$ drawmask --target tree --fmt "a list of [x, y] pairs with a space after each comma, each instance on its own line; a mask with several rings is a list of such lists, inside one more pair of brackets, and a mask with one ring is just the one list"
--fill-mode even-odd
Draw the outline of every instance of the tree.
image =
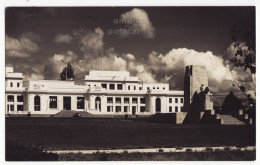
[[71, 65], [72, 64], [68, 63], [67, 66], [64, 67], [62, 72], [60, 74], [60, 79], [64, 81], [70, 80], [74, 80], [75, 79], [74, 70]]
[[242, 107], [242, 103], [233, 93], [233, 91], [230, 91], [230, 92], [226, 97], [223, 103], [221, 109], [222, 107], [221, 113], [230, 114], [232, 114], [232, 112], [238, 112], [241, 107]]
[[[234, 25], [234, 26], [231, 30], [231, 40], [232, 40], [235, 51], [235, 57], [229, 60], [234, 64], [235, 67], [241, 68], [240, 67], [244, 68], [244, 72], [245, 71], [249, 70], [252, 76], [255, 76], [256, 70], [256, 65], [255, 36], [255, 30], [251, 29], [248, 29], [246, 35], [246, 42], [239, 41], [239, 37], [240, 31], [238, 27]], [[248, 102], [249, 111], [249, 115], [255, 120], [255, 117], [256, 101], [251, 95], [247, 93], [247, 89], [242, 85], [236, 82], [234, 82], [233, 87], [238, 87], [240, 90], [245, 96]]]

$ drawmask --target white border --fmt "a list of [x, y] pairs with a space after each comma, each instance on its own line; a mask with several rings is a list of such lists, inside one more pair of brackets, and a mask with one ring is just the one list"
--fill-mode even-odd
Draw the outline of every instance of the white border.
[[[64, 6], [62, 7], [71, 6], [256, 6], [256, 29], [259, 29], [259, 1], [255, 0], [174, 0], [176, 1], [168, 0], [161, 1], [157, 0], [140, 0], [136, 1], [126, 0], [94, 0], [90, 1], [80, 0], [72, 0], [68, 1], [62, 0], [1, 0], [0, 5], [0, 37], [1, 35], [0, 42], [0, 93], [1, 91], [0, 98], [1, 102], [0, 107], [1, 112], [0, 114], [1, 118], [0, 139], [0, 146], [1, 150], [0, 159], [1, 164], [8, 164], [19, 163], [17, 162], [5, 162], [5, 140], [4, 142], [5, 136], [5, 105], [4, 107], [5, 95], [5, 50], [5, 8], [9, 6]], [[260, 164], [260, 160], [259, 153], [258, 149], [260, 148], [259, 143], [259, 119], [259, 108], [258, 96], [257, 98], [257, 103], [256, 107], [257, 111], [257, 132], [256, 139], [258, 139], [256, 144], [257, 152], [257, 160], [250, 162], [211, 162], [210, 163], [217, 164], [235, 163], [236, 165], [243, 164]], [[122, 164], [120, 163], [128, 164], [156, 164], [160, 163], [167, 164], [179, 163], [177, 164], [206, 164], [210, 162], [201, 162], [174, 162], [170, 162], [105, 162], [110, 164]], [[258, 39], [260, 38], [258, 30], [256, 33], [256, 43], [257, 47], [256, 50], [258, 54], [259, 48], [259, 44]], [[106, 163], [104, 162], [72, 162], [81, 164], [86, 163], [101, 164]], [[45, 162], [19, 162], [20, 164], [37, 163], [47, 163]], [[258, 83], [258, 78], [260, 70], [259, 67], [257, 67], [257, 74], [256, 78]], [[53, 163], [59, 163], [71, 164], [71, 162], [50, 162]], [[256, 88], [257, 95], [259, 91], [259, 84]], [[257, 66], [258, 66], [259, 62], [259, 58], [257, 58]]]

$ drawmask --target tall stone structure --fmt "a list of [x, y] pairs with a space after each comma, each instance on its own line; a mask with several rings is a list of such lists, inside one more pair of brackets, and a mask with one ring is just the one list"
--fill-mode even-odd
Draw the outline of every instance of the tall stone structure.
[[189, 65], [191, 66], [186, 66], [186, 68], [184, 80], [184, 110], [185, 112], [189, 112], [190, 111], [190, 107], [192, 100], [192, 98], [195, 92], [199, 93], [201, 91], [201, 87], [208, 87], [208, 77], [206, 69], [207, 68], [203, 65]]
[[211, 96], [208, 86], [208, 77], [206, 69], [206, 67], [202, 65], [191, 65], [186, 67], [186, 70], [184, 80], [184, 111], [187, 112], [186, 119], [185, 117], [185, 122], [192, 123], [221, 123], [221, 120], [219, 115], [217, 115], [213, 109], [213, 103], [210, 99], [210, 94]]

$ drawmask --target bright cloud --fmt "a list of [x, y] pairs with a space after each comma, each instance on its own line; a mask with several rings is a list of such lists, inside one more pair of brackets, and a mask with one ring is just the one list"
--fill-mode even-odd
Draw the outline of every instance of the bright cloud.
[[73, 37], [71, 35], [67, 34], [58, 34], [57, 36], [56, 34], [54, 41], [57, 43], [70, 43], [73, 39]]

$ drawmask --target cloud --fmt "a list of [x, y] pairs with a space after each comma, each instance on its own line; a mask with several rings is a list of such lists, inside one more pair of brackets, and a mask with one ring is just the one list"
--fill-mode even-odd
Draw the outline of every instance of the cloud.
[[[150, 38], [154, 38], [154, 33], [155, 29], [152, 24], [147, 13], [147, 12], [142, 9], [135, 8], [125, 13], [121, 14], [121, 20], [119, 21], [126, 22], [127, 28], [129, 29], [122, 29], [126, 31], [132, 30], [132, 32], [138, 32], [136, 33], [139, 34], [144, 34], [145, 37]], [[146, 33], [141, 33], [141, 32], [145, 32]], [[125, 34], [126, 33], [122, 34], [125, 35]], [[131, 33], [133, 34], [135, 33]]]
[[104, 32], [101, 28], [97, 28], [93, 31], [89, 31], [83, 30], [74, 31], [74, 36], [79, 39], [80, 49], [84, 54], [85, 57], [87, 58], [87, 57], [92, 55], [95, 54], [95, 55], [100, 53], [103, 49], [104, 41], [103, 43]]
[[48, 65], [47, 63], [44, 67], [44, 75], [45, 79], [49, 79], [58, 80], [61, 72], [62, 72], [62, 69], [70, 62], [73, 66], [75, 62], [75, 60], [79, 57], [71, 51], [68, 51], [62, 54], [55, 54], [51, 57], [48, 60]]
[[39, 48], [39, 46], [25, 35], [22, 35], [20, 38], [16, 39], [18, 38], [9, 37], [7, 34], [6, 36], [6, 48], [5, 46], [6, 54], [7, 58], [28, 58], [32, 55], [31, 54], [38, 52]]
[[57, 43], [70, 43], [73, 39], [73, 37], [71, 35], [67, 34], [58, 34], [57, 36], [56, 34], [54, 41]]

